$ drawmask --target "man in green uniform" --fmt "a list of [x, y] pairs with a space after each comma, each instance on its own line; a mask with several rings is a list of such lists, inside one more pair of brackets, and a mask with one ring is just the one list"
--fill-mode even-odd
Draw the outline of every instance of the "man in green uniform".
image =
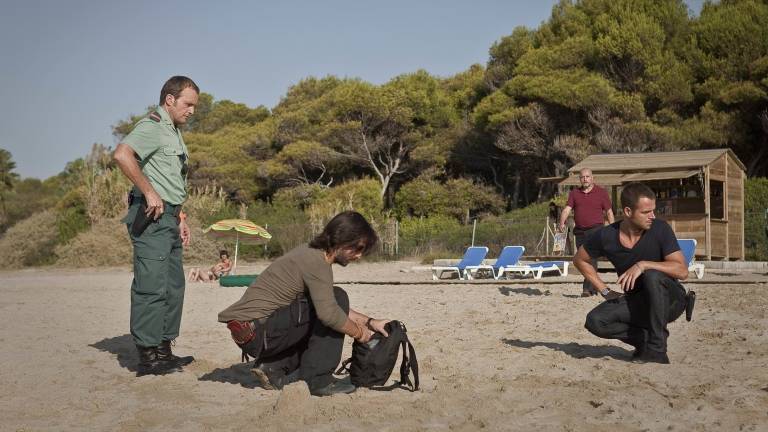
[[171, 343], [179, 334], [185, 286], [185, 279], [182, 264], [182, 246], [188, 245], [191, 238], [181, 207], [187, 196], [186, 190], [187, 150], [179, 129], [193, 113], [198, 100], [199, 88], [190, 78], [175, 75], [167, 81], [161, 91], [158, 108], [136, 124], [133, 130], [116, 148], [113, 159], [134, 185], [130, 194], [128, 214], [123, 220], [127, 225], [134, 249], [134, 277], [131, 289], [131, 306], [130, 329], [139, 354], [138, 376], [149, 374], [156, 375], [177, 371], [194, 360], [192, 356], [178, 357], [171, 352]]

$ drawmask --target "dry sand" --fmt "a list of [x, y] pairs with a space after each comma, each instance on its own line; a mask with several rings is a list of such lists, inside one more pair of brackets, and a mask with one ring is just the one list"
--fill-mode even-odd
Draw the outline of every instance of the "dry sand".
[[[187, 289], [181, 336], [175, 349], [178, 354], [193, 354], [198, 359], [183, 372], [161, 377], [134, 377], [137, 359], [128, 328], [130, 274], [128, 269], [88, 270], [39, 269], [0, 273], [0, 431], [74, 430], [137, 431], [304, 430], [311, 424], [313, 431], [551, 430], [560, 431], [768, 431], [768, 277], [754, 273], [722, 275], [711, 272], [703, 280], [751, 280], [755, 283], [690, 285], [699, 293], [694, 321], [670, 324], [670, 365], [639, 365], [628, 362], [630, 351], [621, 343], [594, 338], [583, 327], [584, 315], [599, 302], [596, 298], [579, 298], [578, 276], [563, 284], [538, 284], [533, 280], [498, 284], [429, 284], [430, 273], [411, 270], [415, 262], [358, 264], [335, 271], [338, 281], [425, 281], [421, 284], [341, 284], [349, 293], [353, 307], [374, 316], [404, 320], [417, 350], [422, 386], [420, 392], [359, 390], [354, 394], [323, 398], [311, 397], [302, 382], [277, 392], [258, 388], [224, 326], [216, 322], [217, 313], [239, 298], [244, 288], [224, 288], [211, 284], [191, 284]], [[259, 271], [263, 263], [240, 270]], [[345, 357], [352, 346], [347, 339]]]

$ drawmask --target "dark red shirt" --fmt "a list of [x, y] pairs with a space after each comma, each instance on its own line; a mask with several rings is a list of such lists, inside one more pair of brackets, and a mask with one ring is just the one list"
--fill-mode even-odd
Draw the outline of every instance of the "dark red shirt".
[[597, 225], [602, 225], [604, 221], [604, 212], [611, 209], [611, 202], [606, 190], [593, 183], [592, 189], [587, 194], [580, 188], [576, 188], [571, 190], [568, 197], [567, 205], [573, 209], [574, 213], [575, 226], [582, 229], [591, 227]]

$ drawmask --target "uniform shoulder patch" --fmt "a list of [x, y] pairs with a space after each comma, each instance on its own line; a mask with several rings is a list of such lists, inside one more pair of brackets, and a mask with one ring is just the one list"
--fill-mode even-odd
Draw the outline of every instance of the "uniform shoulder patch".
[[149, 114], [149, 118], [155, 122], [159, 122], [158, 123], [161, 121], [161, 117], [160, 114], [155, 111]]

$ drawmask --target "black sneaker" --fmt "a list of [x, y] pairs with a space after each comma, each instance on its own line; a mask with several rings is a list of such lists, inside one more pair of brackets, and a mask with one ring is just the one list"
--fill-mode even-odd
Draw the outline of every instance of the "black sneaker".
[[317, 389], [310, 389], [310, 393], [315, 396], [331, 396], [335, 394], [348, 394], [352, 393], [357, 389], [354, 385], [347, 381], [342, 379], [337, 381], [336, 379], [331, 383], [324, 387]]
[[670, 360], [665, 352], [658, 352], [651, 350], [644, 350], [644, 352], [636, 357], [633, 356], [633, 363], [649, 363], [670, 364]]

